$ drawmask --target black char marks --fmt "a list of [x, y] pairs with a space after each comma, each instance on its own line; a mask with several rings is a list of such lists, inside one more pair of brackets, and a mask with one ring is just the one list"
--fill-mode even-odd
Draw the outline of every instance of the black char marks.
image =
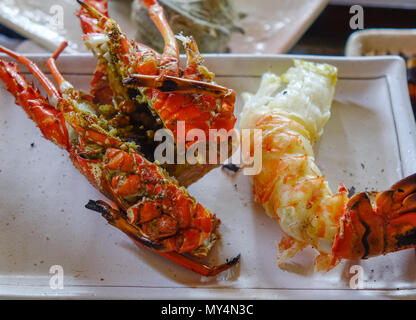
[[395, 238], [397, 241], [396, 245], [397, 245], [398, 248], [402, 248], [409, 247], [416, 245], [416, 227], [409, 230], [404, 234], [400, 234], [395, 236]]

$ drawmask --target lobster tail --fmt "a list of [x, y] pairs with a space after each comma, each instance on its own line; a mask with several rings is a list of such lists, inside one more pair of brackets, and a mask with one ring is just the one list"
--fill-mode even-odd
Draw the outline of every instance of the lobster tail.
[[379, 214], [389, 218], [393, 218], [401, 216], [404, 214], [412, 212], [416, 212], [416, 173], [402, 180], [393, 185], [389, 190], [381, 193], [377, 196], [376, 203], [378, 210]]
[[374, 199], [373, 195], [368, 193], [360, 193], [351, 198], [347, 204], [344, 216], [340, 220], [340, 228], [333, 245], [332, 252], [334, 258], [357, 259], [363, 259], [416, 246], [416, 173], [403, 179], [394, 185], [388, 190], [377, 194]]

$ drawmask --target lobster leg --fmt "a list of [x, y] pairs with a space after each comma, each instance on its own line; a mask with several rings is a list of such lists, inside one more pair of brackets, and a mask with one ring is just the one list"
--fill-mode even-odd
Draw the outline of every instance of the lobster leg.
[[[62, 148], [69, 150], [68, 134], [62, 114], [49, 103], [47, 98], [43, 97], [38, 90], [28, 83], [24, 76], [20, 73], [16, 64], [11, 62], [0, 60], [0, 79], [6, 84], [6, 88], [16, 99], [16, 103], [21, 106], [32, 120], [37, 124], [45, 138], [53, 142]], [[40, 70], [30, 62], [28, 65], [35, 74], [42, 79], [45, 84], [46, 89], [56, 97], [58, 96], [59, 92]], [[11, 52], [0, 47], [0, 50], [7, 53]], [[26, 63], [29, 61], [23, 61]]]
[[191, 36], [189, 37], [178, 37], [182, 42], [185, 49], [186, 54], [187, 58], [187, 64], [183, 74], [185, 78], [197, 80], [203, 80], [207, 82], [211, 81], [214, 75], [211, 73], [208, 74], [208, 78], [203, 79], [198, 69], [200, 68], [203, 60], [199, 52], [198, 47], [194, 38]]
[[[79, 12], [84, 11], [84, 15], [91, 17], [95, 22], [95, 32], [91, 33], [93, 37], [98, 33], [105, 34], [112, 39], [107, 42], [110, 47], [110, 54], [114, 56], [113, 60], [118, 60], [111, 63], [120, 63], [124, 66], [122, 68], [118, 67], [115, 69], [125, 69], [125, 73], [130, 68], [132, 63], [131, 58], [132, 54], [140, 61], [137, 66], [137, 71], [146, 73], [155, 74], [157, 71], [157, 67], [155, 64], [155, 60], [160, 58], [159, 54], [152, 49], [142, 44], [133, 42], [128, 40], [126, 35], [117, 22], [112, 19], [84, 1], [80, 0], [76, 0], [81, 4], [82, 8]], [[89, 37], [88, 32], [84, 40], [88, 40]]]
[[[71, 152], [69, 144], [68, 134], [63, 113], [65, 110], [57, 110], [48, 103], [46, 98], [41, 97], [39, 92], [29, 85], [20, 73], [17, 75], [15, 71], [17, 81], [22, 83], [33, 90], [35, 94], [43, 99], [49, 106], [43, 106], [41, 113], [34, 119], [26, 109], [24, 100], [21, 104], [33, 120], [37, 123], [45, 137]], [[62, 100], [62, 94], [38, 67], [30, 60], [18, 54], [0, 46], [0, 50], [9, 54], [28, 67], [31, 72], [39, 79], [49, 94], [56, 100]], [[72, 88], [71, 84], [65, 80], [57, 68], [56, 64], [56, 60], [59, 55], [67, 46], [67, 42], [63, 42], [48, 60], [47, 63], [54, 77], [60, 86], [64, 89]], [[76, 125], [70, 121], [71, 126], [81, 135], [86, 135], [102, 145], [110, 144], [111, 145], [120, 145], [119, 141], [107, 135], [99, 133], [93, 130], [84, 129]], [[20, 89], [12, 88], [9, 91], [13, 94]], [[27, 97], [26, 103], [32, 104], [30, 97]], [[72, 108], [71, 105], [63, 104], [68, 108]], [[51, 116], [55, 117], [56, 120], [52, 121]], [[6, 79], [4, 82], [11, 81]], [[17, 72], [17, 67], [15, 66]]]
[[[157, 74], [157, 54], [151, 49], [140, 44], [136, 44], [128, 40], [124, 32], [117, 22], [103, 14], [94, 7], [89, 5], [85, 1], [78, 0], [86, 14], [90, 16], [96, 20], [96, 28], [99, 32], [86, 34], [84, 37], [84, 41], [88, 48], [98, 57], [99, 63], [96, 70], [94, 78], [91, 84], [92, 88], [91, 92], [96, 100], [100, 104], [111, 104], [116, 103], [116, 109], [123, 115], [128, 115], [135, 111], [137, 106], [132, 100], [128, 92], [122, 83], [122, 79], [126, 77], [129, 73], [135, 72]], [[132, 61], [132, 57], [136, 58]], [[109, 60], [108, 55], [111, 57]]]
[[216, 266], [209, 266], [193, 260], [181, 254], [173, 252], [165, 252], [163, 245], [158, 244], [143, 236], [141, 236], [141, 230], [137, 227], [127, 222], [119, 210], [117, 210], [111, 207], [106, 203], [102, 201], [94, 201], [90, 200], [86, 206], [88, 209], [100, 212], [105, 219], [112, 225], [125, 233], [134, 241], [139, 245], [146, 247], [170, 260], [175, 263], [187, 269], [207, 277], [214, 276], [230, 268], [239, 262], [240, 254], [224, 264]]
[[174, 34], [168, 23], [164, 13], [163, 9], [156, 0], [142, 0], [149, 12], [150, 17], [162, 35], [165, 43], [164, 50], [163, 54], [161, 58], [161, 62], [162, 74], [166, 75], [177, 76], [179, 75], [179, 50], [177, 42]]
[[108, 0], [85, 0], [82, 2], [77, 1], [81, 4], [81, 6], [83, 2], [86, 6], [92, 7], [101, 14], [100, 16], [94, 15], [90, 15], [87, 7], [83, 6], [81, 8], [77, 14], [78, 17], [80, 18], [82, 30], [83, 30], [84, 34], [96, 32], [100, 32], [100, 28], [98, 27], [99, 17], [100, 19], [102, 14], [102, 16], [108, 17]]
[[133, 74], [126, 78], [123, 82], [126, 86], [137, 87], [147, 87], [156, 89], [165, 92], [197, 93], [210, 95], [214, 97], [220, 98], [224, 97], [227, 102], [231, 104], [235, 103], [235, 91], [221, 86], [206, 82], [170, 76], [153, 76], [137, 74]]
[[[114, 38], [115, 42], [119, 46], [121, 47], [121, 53], [128, 53], [130, 45], [121, 28], [114, 20], [103, 14], [94, 7], [89, 5], [83, 0], [77, 0], [78, 3], [87, 11], [89, 15], [96, 19], [96, 23], [95, 27], [99, 29], [99, 33], [103, 33], [104, 29], [106, 28], [106, 24], [108, 25], [107, 28], [112, 31], [110, 37]], [[128, 65], [129, 63], [127, 55], [124, 62]]]
[[177, 38], [182, 41], [186, 54], [187, 59], [186, 66], [183, 72], [183, 77], [189, 79], [203, 81], [208, 82], [212, 82], [215, 75], [211, 72], [205, 67], [203, 65], [203, 59], [200, 54], [197, 44], [195, 40], [192, 36], [188, 36], [178, 35]]
[[56, 60], [62, 51], [67, 47], [68, 43], [66, 41], [61, 43], [61, 44], [47, 61], [47, 65], [51, 72], [54, 78], [58, 84], [60, 88], [61, 88], [64, 83], [67, 83], [58, 69], [56, 65]]
[[[89, 14], [88, 10], [82, 6], [81, 7], [77, 14], [80, 20], [82, 29], [84, 34], [95, 33], [102, 33], [102, 28], [99, 24], [100, 17], [108, 17], [108, 5], [107, 0], [86, 0], [85, 3], [90, 6], [95, 8], [100, 15], [99, 17]], [[98, 61], [97, 65], [91, 85], [91, 93], [94, 98], [94, 102], [105, 105], [112, 105], [113, 92], [108, 82], [107, 66], [99, 62]]]

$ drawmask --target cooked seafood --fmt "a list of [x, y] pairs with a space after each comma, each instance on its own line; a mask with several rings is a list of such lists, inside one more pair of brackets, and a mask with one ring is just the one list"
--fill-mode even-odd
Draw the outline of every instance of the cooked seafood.
[[[35, 75], [47, 92], [52, 103], [27, 81], [19, 71], [17, 64], [0, 59], [0, 78], [5, 84], [7, 90], [15, 96], [17, 103], [39, 127], [44, 137], [67, 151], [73, 163], [92, 184], [114, 203], [112, 207], [102, 201], [90, 201], [86, 207], [101, 213], [108, 222], [125, 233], [137, 243], [150, 249], [186, 268], [205, 276], [213, 276], [235, 265], [239, 260], [239, 255], [224, 264], [216, 266], [207, 266], [184, 255], [185, 253], [198, 258], [206, 256], [218, 238], [217, 229], [220, 221], [215, 215], [194, 200], [184, 188], [162, 168], [148, 160], [140, 151], [140, 146], [133, 141], [127, 141], [103, 115], [103, 104], [97, 103], [105, 96], [98, 94], [94, 96], [75, 89], [60, 73], [56, 65], [56, 60], [67, 44], [63, 43], [48, 61], [47, 65], [58, 84], [58, 89], [32, 61], [3, 47], [0, 50], [24, 65]], [[206, 84], [200, 85], [200, 81], [188, 80], [185, 91], [200, 92], [200, 87], [208, 97], [212, 94], [217, 97], [215, 89], [230, 91], [217, 85]], [[123, 97], [116, 94], [127, 92], [122, 87], [119, 91], [111, 90], [115, 101], [122, 105]], [[172, 76], [168, 81], [178, 81], [180, 89], [184, 80]], [[167, 56], [166, 70], [176, 65]], [[150, 81], [164, 81], [162, 76]], [[110, 86], [122, 82], [109, 82]], [[157, 96], [163, 94], [158, 91], [153, 94]], [[141, 75], [137, 75], [137, 81], [141, 80]], [[134, 82], [136, 77], [131, 76]], [[104, 16], [103, 20], [108, 21]]]
[[[98, 59], [98, 66], [92, 83], [92, 92], [94, 99], [100, 106], [101, 112], [109, 123], [117, 128], [117, 135], [137, 143], [143, 154], [153, 162], [154, 151], [158, 144], [152, 136], [157, 129], [164, 128], [171, 130], [177, 143], [177, 121], [185, 121], [185, 136], [190, 130], [197, 128], [205, 132], [205, 136], [209, 137], [209, 129], [223, 129], [228, 132], [233, 129], [236, 119], [234, 115], [235, 91], [216, 85], [213, 81], [214, 75], [204, 66], [195, 41], [192, 37], [179, 37], [183, 44], [187, 55], [187, 63], [182, 71], [179, 66], [179, 51], [176, 39], [168, 24], [162, 8], [155, 0], [142, 0], [149, 12], [151, 17], [164, 39], [165, 45], [162, 55], [148, 47], [129, 40], [119, 25], [108, 16], [106, 0], [77, 1], [83, 6], [78, 13], [84, 33], [84, 42]], [[203, 163], [193, 164], [168, 164], [162, 166], [184, 186], [187, 186], [200, 178], [210, 170], [220, 165], [221, 161], [216, 164]], [[232, 144], [230, 143], [227, 155], [222, 155], [218, 149], [218, 159], [223, 161], [232, 154]], [[194, 142], [190, 141], [186, 143], [186, 148], [190, 147]]]
[[315, 261], [315, 270], [329, 270], [343, 259], [363, 259], [416, 246], [416, 174], [410, 176], [393, 185], [389, 190], [379, 193], [358, 193], [349, 199], [345, 188], [341, 185], [337, 193], [333, 194], [315, 162], [312, 144], [322, 135], [324, 126], [330, 115], [330, 109], [337, 79], [337, 69], [330, 65], [295, 60], [295, 65], [280, 77], [274, 74], [268, 73], [263, 76], [258, 92], [254, 95], [244, 94], [245, 104], [241, 117], [241, 128], [261, 129], [263, 133], [262, 148], [262, 171], [253, 177], [254, 199], [263, 206], [267, 214], [276, 219], [286, 235], [279, 244], [280, 254], [278, 260], [280, 266], [288, 259], [307, 246], [313, 246], [319, 253]]

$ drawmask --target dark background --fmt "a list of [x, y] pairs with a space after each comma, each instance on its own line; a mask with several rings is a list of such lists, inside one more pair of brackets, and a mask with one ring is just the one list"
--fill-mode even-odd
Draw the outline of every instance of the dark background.
[[[331, 55], [344, 55], [344, 48], [349, 35], [355, 31], [350, 29], [349, 22], [352, 16], [348, 11], [353, 4], [358, 3], [364, 7], [364, 28], [416, 28], [416, 0], [412, 1], [407, 1], [391, 0], [387, 5], [385, 0], [376, 7], [373, 3], [376, 1], [330, 1], [328, 5], [304, 35], [292, 49], [289, 53], [304, 54]], [[403, 5], [404, 1], [409, 4]], [[372, 4], [371, 7], [368, 3]]]

